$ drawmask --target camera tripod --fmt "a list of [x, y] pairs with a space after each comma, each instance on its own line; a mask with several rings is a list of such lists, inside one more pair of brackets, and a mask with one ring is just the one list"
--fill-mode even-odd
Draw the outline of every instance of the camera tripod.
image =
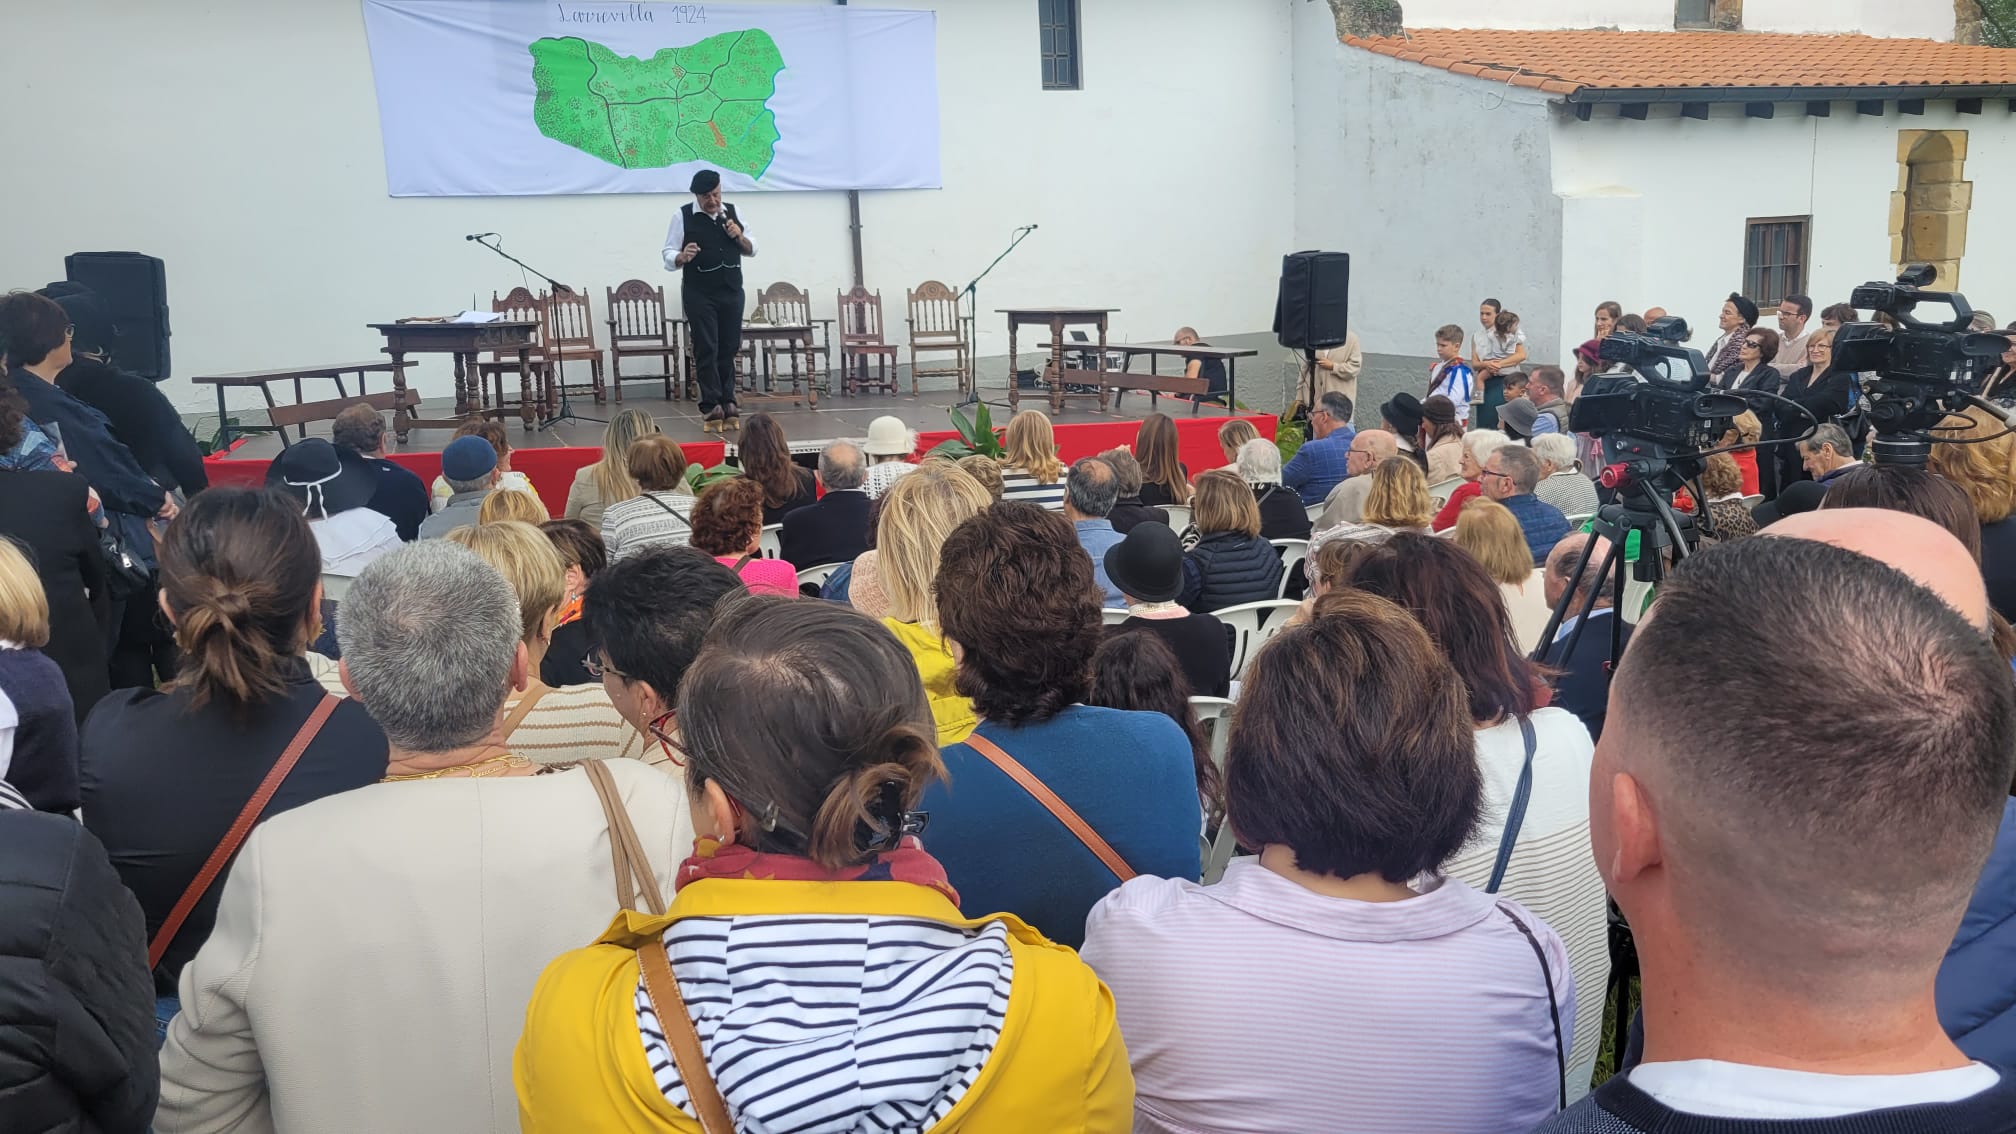
[[[1612, 590], [1613, 615], [1610, 621], [1606, 676], [1621, 653], [1627, 583], [1634, 578], [1656, 588], [1665, 573], [1668, 552], [1678, 559], [1693, 553], [1697, 536], [1691, 523], [1683, 523], [1667, 502], [1658, 485], [1670, 476], [1664, 463], [1633, 462], [1642, 467], [1623, 466], [1609, 486], [1617, 490], [1616, 500], [1600, 508], [1591, 524], [1592, 535], [1608, 540], [1608, 547], [1596, 571], [1595, 581], [1584, 591], [1583, 582], [1591, 568], [1592, 558], [1586, 552], [1580, 557], [1565, 593], [1552, 611], [1532, 659], [1547, 662], [1562, 624], [1572, 615], [1575, 623], [1553, 664], [1564, 664], [1575, 654], [1607, 577]], [[1638, 536], [1639, 554], [1634, 568], [1627, 552], [1633, 532]]]

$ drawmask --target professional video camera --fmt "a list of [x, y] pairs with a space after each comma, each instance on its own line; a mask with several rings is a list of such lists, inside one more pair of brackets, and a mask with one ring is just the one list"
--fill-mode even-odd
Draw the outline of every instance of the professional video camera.
[[[1833, 358], [1836, 369], [1877, 375], [1863, 384], [1858, 413], [1877, 433], [1873, 448], [1876, 463], [1922, 466], [1928, 458], [1934, 430], [1948, 417], [1963, 411], [1979, 398], [1976, 360], [1999, 356], [2008, 346], [2000, 335], [1968, 333], [1974, 312], [1962, 293], [1923, 291], [1937, 276], [1931, 265], [1911, 265], [1893, 283], [1871, 282], [1852, 290], [1851, 305], [1884, 313], [1898, 324], [1895, 329], [1874, 321], [1844, 324], [1835, 333]], [[1913, 314], [1919, 303], [1947, 306], [1953, 317], [1942, 322], [1926, 322]]]
[[1651, 323], [1643, 335], [1618, 331], [1602, 340], [1598, 356], [1605, 363], [1622, 364], [1629, 369], [1608, 369], [1586, 379], [1570, 416], [1569, 428], [1601, 438], [1604, 452], [1603, 483], [1616, 489], [1633, 482], [1648, 485], [1668, 495], [1700, 471], [1700, 453], [1716, 444], [1748, 403], [1740, 396], [1706, 391], [1708, 378], [1702, 353], [1682, 345], [1691, 335], [1685, 320], [1670, 316]]

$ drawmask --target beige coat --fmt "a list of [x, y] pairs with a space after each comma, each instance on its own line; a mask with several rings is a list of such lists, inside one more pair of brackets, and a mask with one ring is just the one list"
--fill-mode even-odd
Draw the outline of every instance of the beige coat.
[[1356, 408], [1359, 376], [1365, 363], [1362, 348], [1356, 333], [1347, 331], [1346, 341], [1339, 346], [1315, 352], [1315, 358], [1335, 363], [1334, 369], [1310, 366], [1306, 360], [1302, 363], [1297, 395], [1307, 407], [1313, 408], [1322, 395], [1333, 391], [1343, 393]]
[[[535, 981], [552, 958], [595, 941], [617, 911], [610, 843], [602, 808], [584, 770], [536, 776], [384, 783], [333, 796], [266, 820], [248, 839], [224, 886], [214, 932], [181, 976], [182, 1009], [161, 1052], [160, 1134], [199, 1131], [474, 1134], [519, 1129], [511, 1060]], [[607, 762], [668, 901], [677, 865], [690, 853], [693, 832], [681, 779], [634, 761]]]

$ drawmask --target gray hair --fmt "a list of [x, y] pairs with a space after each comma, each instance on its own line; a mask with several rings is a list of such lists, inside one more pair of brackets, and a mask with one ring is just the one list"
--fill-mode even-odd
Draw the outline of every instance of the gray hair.
[[1108, 464], [1114, 471], [1117, 483], [1118, 498], [1130, 498], [1140, 495], [1143, 485], [1143, 472], [1138, 460], [1130, 450], [1124, 447], [1117, 447], [1098, 454], [1098, 458]]
[[1351, 399], [1340, 391], [1332, 391], [1324, 393], [1319, 400], [1319, 406], [1335, 420], [1340, 423], [1347, 423], [1351, 420], [1354, 409]]
[[1852, 443], [1844, 428], [1832, 422], [1819, 424], [1810, 438], [1800, 443], [1800, 449], [1809, 452], [1817, 452], [1823, 445], [1832, 446], [1837, 455], [1852, 459], [1853, 455]]
[[1463, 438], [1463, 444], [1470, 452], [1475, 462], [1480, 466], [1486, 463], [1492, 454], [1512, 444], [1510, 436], [1502, 431], [1493, 429], [1476, 429], [1467, 432]]
[[507, 693], [508, 675], [524, 631], [517, 595], [499, 572], [469, 549], [442, 539], [410, 543], [374, 561], [355, 578], [340, 606], [336, 630], [343, 658], [359, 700], [396, 748], [414, 752], [444, 752], [477, 742], [493, 729]]
[[1118, 500], [1118, 479], [1111, 467], [1098, 458], [1086, 457], [1071, 464], [1066, 480], [1067, 498], [1072, 507], [1083, 516], [1102, 518], [1109, 515]]
[[1577, 445], [1573, 436], [1557, 433], [1536, 435], [1529, 443], [1531, 449], [1540, 459], [1552, 463], [1557, 471], [1573, 470], [1577, 457]]
[[1578, 615], [1592, 588], [1597, 590], [1596, 609], [1611, 605], [1615, 602], [1615, 571], [1598, 573], [1602, 557], [1608, 554], [1609, 540], [1589, 533], [1572, 532], [1560, 541], [1550, 553], [1544, 565], [1545, 569], [1561, 581], [1564, 590], [1584, 559], [1591, 560], [1583, 571], [1580, 584], [1573, 592], [1571, 612]]
[[443, 480], [455, 494], [484, 491], [490, 489], [495, 482], [491, 473], [486, 473], [482, 477], [472, 480], [459, 480], [443, 476]]
[[830, 443], [819, 453], [818, 470], [821, 481], [828, 491], [860, 488], [865, 481], [866, 469], [863, 452], [860, 447], [852, 442], [842, 440]]
[[1502, 473], [1507, 474], [1519, 493], [1531, 493], [1537, 488], [1541, 471], [1539, 458], [1531, 450], [1521, 446], [1509, 444], [1498, 450], [1496, 455], [1500, 462]]
[[1282, 466], [1279, 449], [1275, 442], [1262, 438], [1257, 438], [1242, 445], [1237, 454], [1237, 463], [1240, 476], [1250, 484], [1280, 484], [1282, 476]]

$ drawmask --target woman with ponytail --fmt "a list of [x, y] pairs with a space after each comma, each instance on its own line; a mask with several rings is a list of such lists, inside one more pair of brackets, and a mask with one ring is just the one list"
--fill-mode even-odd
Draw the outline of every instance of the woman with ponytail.
[[1126, 1131], [1134, 1088], [1110, 999], [1078, 958], [1009, 915], [965, 918], [943, 869], [919, 840], [927, 819], [916, 810], [926, 788], [942, 777], [931, 713], [907, 651], [871, 618], [836, 604], [761, 597], [730, 601], [716, 618], [680, 688], [678, 718], [688, 751], [687, 782], [699, 838], [664, 914], [624, 914], [595, 945], [562, 956], [547, 967], [532, 998], [514, 1062], [522, 1128], [530, 1134], [587, 1129], [690, 1132], [705, 1130]]
[[[151, 941], [236, 819], [326, 695], [301, 656], [319, 630], [322, 556], [299, 503], [275, 490], [215, 488], [194, 497], [170, 525], [159, 547], [161, 605], [181, 650], [181, 669], [170, 687], [117, 690], [88, 715], [79, 738], [84, 819], [145, 911]], [[387, 741], [360, 704], [345, 700], [336, 705], [260, 814], [263, 819], [332, 794], [376, 782], [387, 770]], [[210, 934], [221, 886], [206, 892], [172, 936], [155, 971], [157, 992], [172, 999], [181, 969]]]

